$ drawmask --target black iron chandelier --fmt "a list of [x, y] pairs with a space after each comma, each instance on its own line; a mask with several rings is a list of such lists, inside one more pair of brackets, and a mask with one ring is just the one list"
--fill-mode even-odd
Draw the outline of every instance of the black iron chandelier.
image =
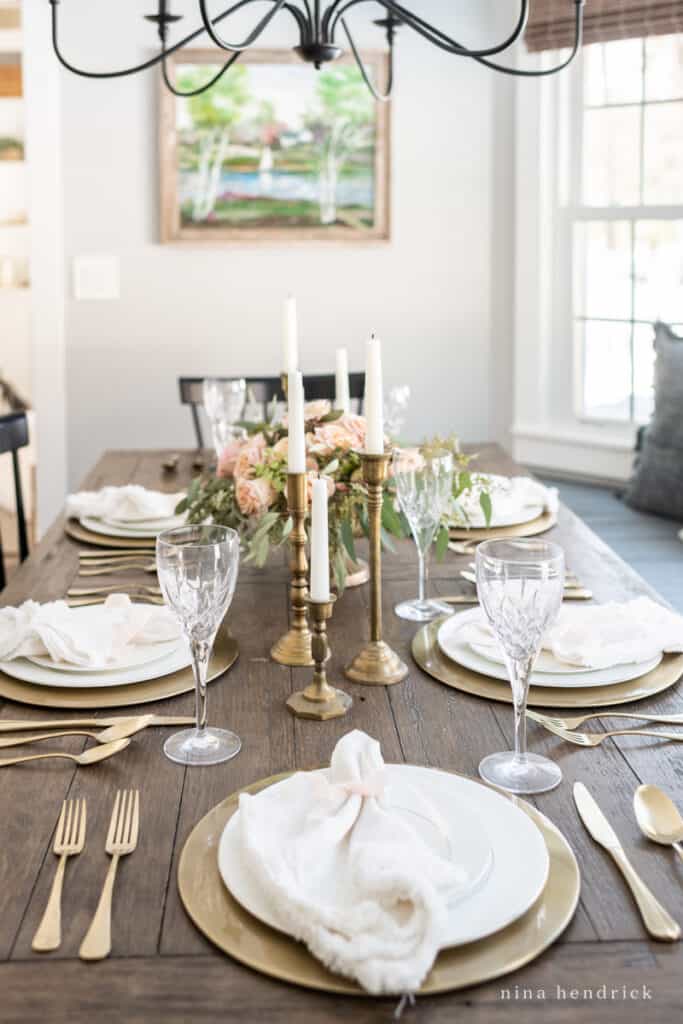
[[[156, 25], [161, 48], [155, 56], [135, 66], [113, 71], [89, 71], [76, 67], [63, 56], [59, 45], [58, 16], [59, 0], [49, 0], [52, 10], [52, 38], [55, 54], [66, 69], [85, 78], [108, 79], [132, 75], [160, 64], [165, 85], [176, 95], [189, 96], [204, 92], [217, 82], [238, 59], [242, 53], [255, 45], [270, 22], [283, 11], [295, 22], [299, 40], [294, 49], [301, 59], [312, 64], [317, 68], [340, 57], [343, 51], [337, 40], [340, 25], [366, 85], [378, 101], [388, 101], [393, 83], [393, 48], [397, 27], [406, 26], [440, 49], [457, 56], [469, 58], [502, 73], [524, 77], [537, 77], [555, 74], [570, 64], [581, 46], [584, 0], [566, 0], [575, 5], [575, 39], [570, 53], [555, 66], [545, 69], [527, 70], [504, 66], [490, 59], [511, 47], [523, 34], [529, 17], [529, 0], [521, 0], [518, 20], [511, 34], [499, 44], [479, 49], [469, 49], [394, 0], [331, 0], [324, 9], [321, 0], [241, 0], [217, 15], [209, 15], [207, 0], [198, 0], [201, 26], [171, 46], [167, 46], [168, 28], [183, 17], [170, 13], [168, 0], [158, 0], [158, 12], [143, 17]], [[384, 17], [373, 22], [385, 31], [389, 54], [388, 79], [382, 92], [372, 81], [364, 65], [345, 16], [352, 8], [372, 2], [383, 8]], [[194, 41], [205, 32], [216, 46], [230, 55], [221, 68], [200, 87], [189, 92], [178, 92], [168, 74], [167, 58]], [[229, 42], [219, 34], [217, 26], [240, 8], [265, 2], [271, 6], [243, 41], [235, 43]]]

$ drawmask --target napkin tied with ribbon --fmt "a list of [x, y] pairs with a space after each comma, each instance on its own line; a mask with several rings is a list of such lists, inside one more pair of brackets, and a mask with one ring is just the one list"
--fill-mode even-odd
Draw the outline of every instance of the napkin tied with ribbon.
[[[452, 856], [453, 847], [436, 810], [422, 794], [407, 785], [396, 793], [387, 784], [379, 743], [357, 729], [344, 736], [335, 747], [328, 773], [298, 773], [279, 791], [240, 795], [237, 829], [242, 855], [255, 883], [265, 895], [278, 926], [301, 941], [332, 971], [353, 979], [372, 994], [398, 994], [417, 991], [432, 966], [444, 936], [448, 900], [467, 885], [467, 874]], [[442, 840], [438, 843], [426, 842], [414, 818], [402, 811], [407, 789], [411, 790], [409, 803]]]
[[19, 657], [48, 656], [54, 661], [95, 668], [115, 661], [127, 644], [150, 644], [166, 642], [180, 637], [178, 622], [168, 608], [132, 603], [127, 594], [109, 595], [102, 607], [97, 609], [99, 614], [85, 618], [61, 600], [42, 604], [28, 600], [19, 607], [0, 608], [0, 661], [8, 661]]

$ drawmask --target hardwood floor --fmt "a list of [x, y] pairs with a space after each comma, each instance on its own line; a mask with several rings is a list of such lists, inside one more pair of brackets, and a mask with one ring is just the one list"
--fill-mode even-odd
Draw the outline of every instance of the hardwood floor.
[[548, 479], [544, 481], [559, 488], [561, 500], [586, 522], [598, 535], [678, 610], [683, 612], [683, 544], [677, 535], [683, 523], [639, 512], [626, 505], [612, 488]]

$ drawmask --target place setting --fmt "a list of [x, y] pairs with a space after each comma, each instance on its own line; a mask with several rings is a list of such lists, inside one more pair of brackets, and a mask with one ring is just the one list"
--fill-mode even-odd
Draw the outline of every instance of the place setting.
[[67, 498], [65, 513], [67, 518], [65, 528], [67, 534], [75, 540], [105, 548], [126, 549], [126, 553], [153, 550], [156, 536], [162, 532], [185, 524], [185, 516], [176, 512], [176, 507], [185, 496], [183, 492], [169, 494], [136, 485], [106, 486], [97, 491], [85, 491], [72, 494]]
[[557, 490], [529, 477], [509, 477], [499, 474], [486, 474], [475, 472], [469, 474], [468, 485], [454, 500], [449, 527], [450, 549], [459, 554], [471, 553], [478, 543], [485, 540], [535, 536], [550, 530], [557, 522], [559, 501]]

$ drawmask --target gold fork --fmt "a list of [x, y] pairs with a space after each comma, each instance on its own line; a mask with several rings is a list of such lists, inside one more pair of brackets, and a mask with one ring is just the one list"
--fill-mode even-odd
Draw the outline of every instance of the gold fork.
[[[69, 598], [68, 603], [69, 607], [78, 607], [92, 605], [104, 604], [106, 599], [106, 595], [95, 596], [79, 598]], [[164, 599], [150, 594], [134, 593], [130, 595], [136, 603], [140, 603], [160, 605], [164, 605]]]
[[117, 593], [125, 593], [131, 590], [139, 591], [157, 596], [162, 594], [160, 586], [136, 584], [131, 585], [123, 582], [121, 583], [97, 587], [71, 588], [67, 591], [67, 597], [79, 597], [92, 596], [100, 594], [107, 595]]
[[530, 710], [526, 712], [527, 716], [545, 726], [569, 730], [576, 729], [587, 721], [598, 718], [617, 717], [666, 724], [683, 724], [683, 714], [661, 715], [652, 715], [644, 713], [632, 713], [606, 709], [605, 711], [595, 712], [577, 716], [564, 717], [548, 716]]
[[86, 802], [84, 798], [64, 801], [56, 829], [53, 851], [59, 860], [44, 913], [32, 942], [32, 949], [36, 952], [47, 952], [57, 949], [61, 943], [61, 908], [62, 890], [67, 857], [80, 854], [84, 848], [86, 832]]
[[570, 731], [544, 723], [540, 723], [547, 730], [573, 744], [584, 747], [597, 747], [606, 739], [617, 736], [648, 736], [668, 741], [683, 742], [683, 733], [658, 732], [654, 730], [642, 730], [636, 729], [614, 730], [601, 733], [594, 733], [590, 734]]
[[104, 576], [126, 571], [137, 570], [149, 573], [157, 573], [156, 562], [143, 562], [141, 561], [122, 564], [117, 563], [95, 564], [91, 562], [87, 563], [89, 568], [79, 568], [78, 576]]
[[85, 960], [97, 960], [105, 958], [111, 952], [111, 908], [113, 891], [119, 857], [132, 853], [137, 846], [139, 826], [139, 790], [118, 790], [116, 796], [105, 847], [111, 860], [98, 905], [89, 929], [80, 947], [79, 956]]

